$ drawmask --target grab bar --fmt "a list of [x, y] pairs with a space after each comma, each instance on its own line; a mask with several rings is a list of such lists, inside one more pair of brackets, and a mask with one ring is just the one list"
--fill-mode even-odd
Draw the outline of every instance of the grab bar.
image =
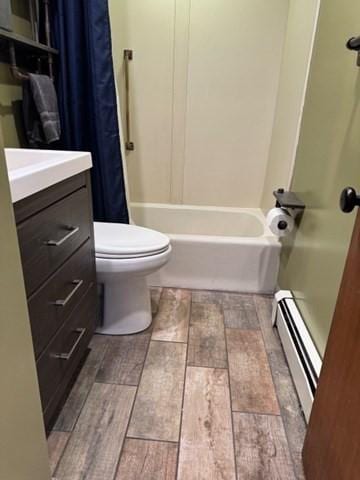
[[126, 110], [126, 134], [125, 149], [132, 152], [135, 148], [134, 142], [131, 141], [131, 129], [130, 106], [130, 92], [129, 69], [129, 63], [133, 58], [133, 51], [128, 49], [124, 50], [125, 74], [125, 84], [126, 98], [125, 102]]
[[350, 50], [352, 50], [358, 52], [357, 59], [357, 66], [359, 66], [360, 68], [360, 36], [356, 37], [353, 37], [348, 40], [346, 44], [346, 47]]

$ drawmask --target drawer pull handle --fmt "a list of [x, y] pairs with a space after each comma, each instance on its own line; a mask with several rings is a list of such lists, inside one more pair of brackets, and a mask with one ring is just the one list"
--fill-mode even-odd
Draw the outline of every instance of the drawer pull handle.
[[68, 227], [69, 233], [67, 234], [61, 239], [57, 241], [53, 240], [49, 240], [45, 242], [46, 245], [51, 246], [60, 246], [74, 235], [80, 230], [80, 227]]
[[61, 300], [56, 300], [54, 305], [64, 307], [81, 287], [83, 285], [84, 281], [82, 280], [75, 280], [71, 283], [75, 285], [75, 286], [65, 299]]
[[74, 332], [79, 333], [78, 337], [73, 345], [71, 349], [68, 353], [63, 353], [55, 354], [54, 357], [63, 360], [70, 360], [78, 345], [85, 334], [86, 332], [86, 328], [79, 328], [74, 331]]

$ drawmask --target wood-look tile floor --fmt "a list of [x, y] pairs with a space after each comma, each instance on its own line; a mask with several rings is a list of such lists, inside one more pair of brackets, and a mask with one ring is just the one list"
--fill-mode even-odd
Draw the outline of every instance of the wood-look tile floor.
[[277, 333], [271, 326], [271, 299], [265, 296], [170, 289], [152, 289], [153, 322], [151, 329], [136, 335], [115, 337], [95, 335], [91, 344], [91, 350], [48, 439], [50, 462], [53, 475], [58, 480], [242, 480], [303, 479], [301, 451], [305, 433], [305, 424]]

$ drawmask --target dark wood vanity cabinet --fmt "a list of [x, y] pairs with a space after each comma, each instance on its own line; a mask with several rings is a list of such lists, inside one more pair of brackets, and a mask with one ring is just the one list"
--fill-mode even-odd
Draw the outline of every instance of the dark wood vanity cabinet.
[[24, 275], [41, 398], [46, 428], [48, 428], [84, 355], [94, 331], [96, 322], [97, 302], [95, 263], [90, 177], [89, 172], [84, 172], [29, 197], [14, 204], [14, 208]]

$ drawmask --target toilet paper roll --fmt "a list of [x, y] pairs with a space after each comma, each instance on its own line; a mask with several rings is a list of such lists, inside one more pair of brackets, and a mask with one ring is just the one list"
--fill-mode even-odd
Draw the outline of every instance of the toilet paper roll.
[[268, 213], [266, 219], [267, 224], [273, 234], [277, 236], [282, 237], [287, 235], [293, 230], [294, 226], [294, 220], [291, 216], [286, 210], [279, 208], [272, 208]]

